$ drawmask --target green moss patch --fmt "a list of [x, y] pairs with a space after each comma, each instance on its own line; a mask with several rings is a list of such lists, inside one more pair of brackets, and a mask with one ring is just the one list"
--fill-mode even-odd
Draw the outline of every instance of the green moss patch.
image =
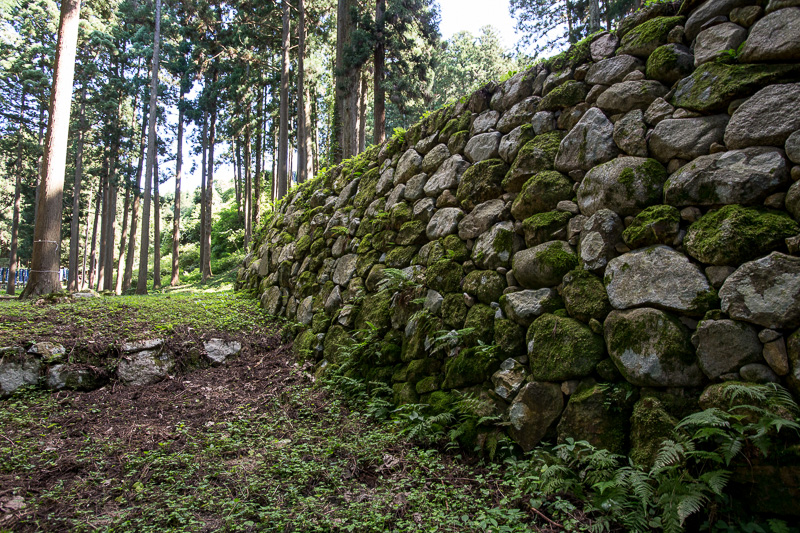
[[573, 181], [557, 171], [544, 171], [534, 175], [524, 184], [520, 193], [514, 201], [511, 210], [513, 216], [518, 220], [523, 220], [535, 214], [554, 210], [559, 202], [569, 200], [573, 197]]
[[508, 170], [508, 165], [500, 159], [491, 159], [479, 162], [469, 167], [463, 175], [456, 194], [457, 199], [461, 207], [467, 211], [471, 211], [476, 205], [498, 197], [502, 194], [501, 183]]
[[426, 285], [430, 288], [444, 294], [444, 293], [457, 292], [460, 288], [463, 271], [462, 267], [458, 263], [447, 260], [441, 260], [429, 266], [426, 272]]
[[494, 270], [475, 270], [466, 275], [464, 279], [463, 288], [464, 291], [477, 297], [480, 302], [487, 304], [494, 302], [498, 302], [506, 286], [506, 282], [504, 278]]
[[562, 294], [568, 313], [574, 318], [587, 323], [593, 318], [601, 322], [612, 310], [607, 293], [601, 279], [588, 271], [581, 269], [575, 269], [566, 274], [563, 279]]
[[568, 223], [572, 216], [570, 213], [561, 211], [547, 211], [549, 212], [538, 213], [525, 219], [523, 223], [523, 228], [526, 246], [531, 247], [567, 236], [558, 234], [565, 231]]
[[536, 381], [560, 381], [585, 377], [591, 374], [596, 366], [605, 356], [605, 346], [602, 337], [593, 333], [588, 326], [574, 319], [559, 317], [553, 314], [544, 314], [535, 320], [528, 329], [526, 341], [533, 349], [529, 352], [531, 375]]
[[590, 88], [584, 83], [573, 80], [570, 80], [550, 91], [540, 102], [537, 110], [552, 111], [562, 110], [562, 108], [571, 107], [584, 101]]
[[625, 229], [622, 236], [627, 246], [633, 249], [641, 248], [658, 244], [672, 245], [679, 232], [681, 217], [678, 208], [666, 205], [655, 205], [647, 208], [636, 216], [630, 226]]

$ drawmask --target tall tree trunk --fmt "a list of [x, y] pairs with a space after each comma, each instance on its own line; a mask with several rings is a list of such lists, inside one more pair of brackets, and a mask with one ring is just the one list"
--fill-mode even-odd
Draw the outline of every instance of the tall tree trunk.
[[87, 209], [84, 237], [84, 243], [82, 263], [81, 274], [80, 290], [86, 289], [87, 285], [87, 255], [89, 246], [88, 239], [89, 230], [90, 224], [90, 216], [91, 212]]
[[200, 228], [199, 244], [200, 248], [200, 270], [202, 274], [205, 263], [206, 249], [204, 236], [205, 232], [206, 219], [205, 215], [206, 207], [206, 195], [207, 165], [208, 125], [206, 114], [204, 110], [202, 117], [203, 122], [201, 138], [201, 148], [202, 152], [201, 167], [201, 173]]
[[[148, 120], [148, 110], [145, 108], [142, 115], [142, 124], [139, 147], [139, 160], [136, 175], [136, 184], [132, 194], [134, 194], [130, 228], [130, 237], [126, 257], [125, 270], [122, 287], [123, 292], [129, 290], [132, 284], [132, 275], [136, 246], [136, 241], [141, 195], [141, 184], [143, 173], [145, 154], [145, 142]], [[149, 101], [144, 105], [149, 106]]]
[[128, 236], [128, 215], [130, 206], [131, 194], [132, 193], [130, 185], [125, 188], [125, 197], [124, 201], [122, 225], [119, 250], [117, 265], [116, 269], [117, 273], [114, 290], [117, 295], [121, 294], [122, 290], [122, 285], [124, 273], [124, 253], [126, 248], [126, 244]]
[[244, 171], [244, 191], [243, 195], [245, 219], [245, 235], [244, 239], [245, 249], [249, 246], [250, 241], [252, 237], [253, 217], [252, 211], [253, 201], [252, 194], [251, 155], [251, 127], [250, 104], [248, 101], [245, 116], [245, 124], [244, 159], [243, 163]]
[[310, 108], [308, 94], [308, 88], [305, 82], [306, 29], [305, 24], [305, 0], [298, 0], [299, 19], [298, 24], [298, 72], [297, 76], [298, 140], [298, 183], [302, 183], [311, 178], [312, 170], [311, 126], [310, 115]]
[[[266, 144], [264, 128], [266, 123], [264, 115], [267, 85], [265, 81], [263, 88], [259, 86], [257, 93], [256, 122], [255, 170], [255, 174], [251, 175], [252, 188], [251, 211], [251, 228], [258, 225], [260, 214], [260, 204], [262, 193], [262, 187], [264, 180], [262, 173], [266, 165], [263, 155], [263, 145]], [[250, 160], [252, 156], [246, 159]]]
[[385, 23], [385, 0], [376, 0], [376, 13], [375, 17], [378, 31], [378, 39], [374, 54], [374, 143], [377, 145], [383, 143], [386, 137], [385, 120], [386, 120], [385, 103], [385, 91], [383, 86], [383, 82], [385, 70], [385, 43], [384, 39]]
[[364, 151], [366, 147], [366, 119], [367, 107], [368, 85], [368, 76], [366, 71], [364, 71], [361, 76], [360, 83], [359, 100], [358, 145], [358, 154]]
[[160, 208], [159, 181], [158, 162], [157, 156], [154, 162], [153, 198], [154, 204], [154, 263], [153, 287], [156, 291], [161, 288], [161, 231]]
[[105, 264], [106, 266], [105, 255], [107, 250], [108, 212], [110, 204], [109, 198], [108, 175], [108, 150], [104, 150], [105, 153], [101, 176], [102, 183], [101, 196], [100, 236], [98, 249], [97, 278], [97, 285], [95, 288], [99, 291], [103, 291], [105, 276]]
[[89, 264], [89, 269], [88, 284], [89, 288], [94, 289], [97, 276], [97, 268], [98, 264], [97, 257], [97, 245], [98, 229], [100, 218], [101, 202], [103, 191], [103, 184], [101, 179], [98, 192], [95, 199], [95, 203], [93, 229], [91, 245], [91, 250]]
[[149, 247], [149, 235], [151, 191], [151, 185], [156, 154], [156, 129], [159, 61], [160, 43], [161, 0], [156, 0], [155, 26], [153, 56], [151, 69], [152, 73], [150, 93], [150, 101], [148, 127], [148, 145], [145, 178], [145, 190], [142, 223], [142, 232], [139, 263], [139, 267], [136, 294], [147, 294], [148, 263]]
[[23, 152], [24, 120], [27, 92], [23, 85], [20, 104], [18, 138], [16, 160], [17, 171], [15, 179], [14, 199], [12, 221], [12, 230], [10, 247], [8, 280], [6, 290], [8, 295], [15, 295], [16, 290], [15, 281], [16, 274], [19, 233], [19, 229], [21, 202], [21, 182], [23, 171]]
[[[211, 227], [212, 221], [213, 195], [214, 152], [216, 131], [217, 111], [217, 99], [215, 94], [212, 99], [212, 105], [209, 129], [208, 164], [207, 170], [208, 174], [206, 185], [206, 197], [205, 228], [203, 238], [205, 245], [206, 253], [202, 276], [203, 282], [213, 275], [210, 264]], [[215, 88], [219, 74], [215, 67], [212, 78], [212, 84]]]
[[179, 252], [180, 230], [181, 186], [183, 154], [183, 119], [184, 115], [183, 104], [185, 96], [184, 86], [182, 82], [179, 103], [177, 142], [175, 196], [174, 200], [173, 213], [172, 252], [171, 278], [170, 285], [175, 286], [179, 285], [180, 281], [179, 276]]
[[[237, 214], [241, 222], [244, 222], [242, 196], [243, 174], [241, 164], [241, 144], [238, 139], [234, 141], [234, 178], [235, 200], [237, 207]], [[240, 130], [237, 135], [241, 133]]]
[[49, 119], [40, 182], [39, 215], [35, 223], [31, 275], [20, 298], [29, 298], [60, 290], [59, 263], [63, 186], [66, 162], [73, 82], [79, 24], [81, 0], [62, 0], [49, 113]]
[[589, 12], [590, 16], [589, 25], [589, 33], [592, 33], [600, 29], [600, 15], [599, 0], [590, 0], [589, 5]]
[[[106, 251], [104, 256], [105, 260], [105, 271], [106, 275], [103, 287], [104, 290], [113, 290], [114, 286], [113, 282], [114, 266], [114, 251], [116, 224], [117, 193], [118, 189], [117, 185], [112, 181], [109, 185], [109, 200], [110, 202], [107, 221], [107, 232]], [[110, 180], [116, 180], [111, 176]]]
[[79, 232], [80, 212], [80, 199], [82, 175], [82, 160], [85, 128], [86, 86], [84, 82], [81, 92], [81, 100], [79, 124], [79, 128], [76, 143], [75, 174], [74, 180], [72, 218], [70, 232], [69, 269], [67, 291], [74, 292], [78, 290], [78, 272], [79, 246], [80, 236]]
[[289, 76], [290, 22], [290, 8], [287, 0], [282, 0], [283, 21], [282, 42], [282, 50], [280, 92], [279, 128], [277, 198], [282, 199], [286, 194], [288, 190], [288, 137], [289, 103]]

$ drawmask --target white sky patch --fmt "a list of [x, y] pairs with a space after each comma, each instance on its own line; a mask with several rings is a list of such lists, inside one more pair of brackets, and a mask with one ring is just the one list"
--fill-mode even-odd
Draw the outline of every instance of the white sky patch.
[[512, 49], [519, 38], [515, 31], [515, 22], [509, 12], [509, 0], [439, 0], [441, 11], [441, 17], [440, 30], [444, 39], [448, 39], [458, 31], [466, 31], [479, 36], [481, 27], [490, 25], [498, 29], [501, 35], [503, 43], [506, 49]]

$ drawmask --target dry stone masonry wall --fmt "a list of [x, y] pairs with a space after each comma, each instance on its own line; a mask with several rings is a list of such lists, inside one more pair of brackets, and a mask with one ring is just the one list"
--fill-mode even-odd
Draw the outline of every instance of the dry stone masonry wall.
[[240, 272], [238, 285], [258, 291], [264, 308], [304, 326], [295, 341], [296, 353], [323, 369], [338, 362], [355, 331], [374, 327], [379, 337], [360, 369], [364, 377], [392, 384], [396, 403], [419, 402], [445, 410], [457, 391], [468, 391], [485, 399], [508, 423], [509, 435], [526, 451], [544, 439], [582, 438], [646, 464], [678, 418], [718, 403], [725, 384], [777, 382], [800, 395], [800, 1], [708, 0], [657, 4], [625, 20], [616, 31], [596, 34], [557, 57], [498, 83], [489, 83], [456, 103], [431, 114], [405, 133], [346, 162], [288, 195]]

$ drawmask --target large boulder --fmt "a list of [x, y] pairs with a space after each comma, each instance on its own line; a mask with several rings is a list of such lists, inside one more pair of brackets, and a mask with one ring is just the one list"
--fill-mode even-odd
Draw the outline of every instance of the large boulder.
[[492, 227], [490, 231], [483, 234], [478, 238], [472, 250], [471, 258], [478, 268], [494, 270], [500, 267], [507, 268], [511, 266], [511, 256], [522, 247], [521, 239], [514, 231], [513, 222], [500, 222]]
[[634, 109], [646, 110], [657, 98], [666, 96], [668, 89], [661, 83], [654, 80], [632, 80], [618, 83], [613, 85], [599, 96], [596, 102], [597, 107], [610, 114], [626, 113]]
[[561, 142], [555, 161], [555, 169], [567, 173], [573, 170], [583, 170], [587, 171], [597, 165], [613, 159], [619, 152], [614, 140], [614, 126], [600, 109], [592, 106], [581, 118]]
[[708, 154], [712, 144], [722, 142], [729, 118], [727, 114], [696, 118], [680, 119], [669, 119], [659, 122], [652, 132], [649, 142], [650, 151], [654, 158], [664, 163], [676, 158], [690, 160]]
[[[675, 106], [703, 113], [712, 113], [726, 110], [730, 103], [737, 99], [749, 96], [768, 85], [793, 81], [800, 77], [800, 64], [782, 64], [778, 65], [766, 64], [727, 64], [712, 62], [701, 65], [689, 76], [679, 81], [675, 87], [670, 103]], [[729, 148], [742, 147], [728, 145]], [[756, 145], [761, 143], [751, 143]]]
[[625, 243], [631, 250], [659, 244], [672, 245], [680, 233], [681, 218], [679, 209], [668, 205], [655, 205], [647, 208], [637, 215], [624, 231], [622, 236]]
[[664, 203], [679, 207], [694, 205], [742, 204], [747, 205], [761, 203], [766, 197], [784, 186], [789, 180], [789, 170], [782, 153], [777, 148], [763, 147], [753, 147], [698, 157], [672, 174], [664, 186]]
[[699, 323], [696, 331], [692, 337], [692, 341], [696, 348], [699, 366], [709, 379], [715, 380], [724, 374], [735, 373], [744, 365], [761, 361], [762, 345], [754, 328], [745, 323], [727, 319], [718, 320], [704, 320]]
[[458, 187], [456, 197], [460, 206], [468, 212], [480, 204], [499, 197], [502, 193], [501, 184], [509, 167], [502, 159], [488, 159], [473, 165], [464, 173]]
[[727, 127], [724, 138], [726, 146], [730, 149], [745, 148], [751, 146], [770, 146], [783, 147], [787, 139], [792, 133], [800, 128], [800, 84], [770, 85], [759, 91], [740, 106], [734, 113]]
[[769, 210], [758, 207], [746, 208], [739, 205], [729, 205], [709, 213], [690, 226], [684, 240], [686, 251], [693, 257], [704, 263], [716, 265], [726, 265], [735, 266], [783, 247], [785, 239], [800, 233], [800, 227], [785, 212]]
[[702, 384], [704, 376], [697, 363], [695, 353], [689, 338], [689, 330], [675, 317], [657, 309], [643, 308], [623, 311], [613, 311], [604, 322], [605, 336], [609, 354], [614, 363], [625, 379], [634, 385], [644, 387], [694, 387]]
[[501, 132], [493, 132], [477, 135], [470, 138], [464, 150], [464, 154], [469, 161], [473, 163], [489, 159], [493, 159], [499, 157], [499, 147], [502, 136]]
[[684, 45], [676, 43], [671, 43], [659, 47], [647, 58], [646, 71], [647, 79], [653, 79], [661, 82], [668, 86], [672, 86], [673, 84], [691, 73], [694, 67], [694, 56], [690, 50]]
[[588, 271], [580, 269], [576, 269], [564, 275], [561, 293], [568, 313], [572, 317], [587, 323], [593, 319], [603, 322], [612, 309], [605, 288], [601, 279]]
[[602, 337], [593, 333], [589, 326], [577, 320], [546, 313], [534, 320], [528, 330], [526, 339], [530, 364], [531, 378], [540, 381], [562, 381], [586, 377], [594, 371], [595, 367], [605, 356], [605, 345]]
[[636, 396], [631, 386], [610, 386], [606, 384], [593, 384], [591, 381], [582, 385], [575, 393], [571, 395], [557, 428], [559, 442], [563, 444], [568, 438], [587, 442], [599, 449], [609, 450], [613, 453], [622, 454], [626, 452], [629, 432], [629, 419]]
[[594, 86], [596, 84], [609, 86], [624, 81], [625, 77], [633, 71], [644, 69], [644, 63], [639, 59], [633, 56], [624, 54], [599, 61], [591, 65], [586, 75], [585, 82]]
[[559, 202], [572, 199], [573, 195], [573, 182], [557, 171], [544, 171], [534, 175], [526, 181], [520, 193], [514, 201], [511, 208], [511, 214], [518, 220], [523, 220], [535, 214], [555, 210]]
[[617, 255], [616, 246], [620, 242], [623, 229], [623, 222], [617, 214], [608, 209], [600, 209], [585, 221], [581, 230], [578, 253], [582, 265], [584, 269], [597, 272], [602, 272], [610, 260]]
[[747, 37], [747, 30], [740, 26], [731, 22], [727, 22], [710, 27], [700, 32], [696, 39], [694, 48], [695, 62], [695, 66], [712, 61], [725, 56], [730, 50], [737, 50]]
[[685, 34], [687, 41], [692, 42], [702, 30], [707, 23], [718, 17], [722, 16], [727, 17], [731, 12], [735, 8], [752, 4], [752, 0], [716, 0], [703, 2], [695, 9], [693, 9], [685, 24]]
[[800, 59], [800, 18], [800, 7], [791, 7], [774, 11], [755, 23], [750, 30], [747, 40], [739, 55], [739, 60], [746, 63], [783, 61], [788, 62]]
[[175, 363], [173, 357], [166, 351], [160, 349], [156, 350], [146, 350], [124, 355], [120, 358], [117, 370], [117, 376], [124, 385], [139, 386], [153, 384], [162, 381], [173, 371]]
[[525, 124], [514, 129], [510, 132], [502, 137], [499, 149], [500, 158], [511, 165], [515, 159], [520, 149], [529, 141], [535, 137], [535, 130], [531, 124]]
[[423, 189], [427, 197], [437, 197], [445, 191], [457, 188], [463, 174], [470, 166], [469, 162], [465, 161], [460, 155], [456, 154], [447, 159], [432, 176], [430, 176]]
[[550, 241], [535, 247], [523, 250], [515, 254], [513, 258], [513, 274], [518, 283], [524, 288], [533, 289], [556, 286], [560, 283], [564, 275], [578, 265], [578, 259], [574, 252], [566, 241]]
[[505, 210], [505, 203], [500, 199], [493, 199], [478, 205], [467, 215], [459, 222], [458, 236], [463, 240], [473, 239], [481, 235], [499, 221]]
[[405, 183], [413, 176], [419, 173], [422, 164], [423, 158], [417, 151], [412, 148], [406, 151], [399, 160], [394, 175], [394, 185]]
[[646, 58], [651, 54], [660, 46], [667, 44], [670, 31], [676, 26], [680, 24], [684, 21], [684, 17], [670, 17], [663, 16], [656, 17], [640, 24], [624, 35], [619, 48], [616, 54], [628, 54], [639, 57]]
[[526, 452], [532, 450], [552, 429], [564, 409], [564, 398], [559, 384], [549, 383], [532, 382], [526, 384], [517, 395], [509, 408], [508, 415], [510, 424], [509, 433], [514, 441]]
[[[237, 355], [242, 351], [242, 346], [240, 342], [221, 339], [219, 338], [213, 338], [203, 343], [206, 357], [212, 365], [221, 365], [229, 358]], [[311, 324], [311, 320], [308, 320], [307, 324]]]
[[464, 277], [463, 288], [464, 292], [476, 296], [481, 303], [488, 304], [499, 301], [506, 286], [506, 281], [504, 277], [499, 274], [494, 270], [474, 270]]
[[21, 387], [35, 385], [38, 383], [39, 375], [41, 364], [37, 358], [22, 356], [9, 348], [0, 358], [0, 399], [9, 396]]
[[664, 183], [667, 177], [666, 169], [655, 160], [636, 157], [621, 157], [595, 167], [586, 174], [577, 192], [578, 204], [583, 214], [589, 216], [601, 209], [607, 208], [623, 216], [636, 214], [643, 208], [660, 203]]
[[503, 114], [497, 124], [497, 130], [504, 134], [511, 132], [514, 129], [530, 122], [537, 109], [539, 102], [541, 98], [537, 96], [533, 96], [523, 100], [516, 104]]
[[611, 305], [616, 309], [626, 309], [645, 306], [695, 315], [703, 315], [715, 301], [716, 296], [704, 273], [684, 255], [666, 246], [653, 246], [625, 254], [610, 261], [605, 273], [605, 282]]
[[637, 109], [631, 111], [618, 119], [614, 125], [613, 140], [619, 148], [628, 155], [640, 157], [648, 157], [648, 150], [646, 136], [647, 128], [644, 119], [644, 114], [641, 110]]
[[774, 252], [766, 257], [743, 264], [732, 275], [727, 278], [720, 290], [721, 309], [733, 319], [741, 320], [772, 329], [795, 328], [800, 327], [800, 258]]
[[524, 290], [503, 295], [500, 299], [500, 306], [506, 316], [515, 322], [527, 328], [535, 319], [545, 313], [550, 313], [562, 307], [563, 302], [555, 289], [547, 288], [535, 290]]
[[563, 134], [557, 130], [538, 135], [533, 139], [525, 144], [519, 151], [502, 184], [504, 191], [519, 192], [526, 181], [532, 176], [540, 172], [553, 169], [555, 160]]
[[107, 374], [94, 367], [86, 365], [58, 364], [49, 368], [47, 375], [47, 385], [49, 389], [56, 390], [65, 390], [90, 391], [95, 390], [105, 385], [109, 380]]
[[435, 240], [457, 233], [459, 223], [464, 216], [464, 212], [460, 209], [451, 207], [437, 210], [427, 225], [426, 230], [426, 234], [429, 240]]

